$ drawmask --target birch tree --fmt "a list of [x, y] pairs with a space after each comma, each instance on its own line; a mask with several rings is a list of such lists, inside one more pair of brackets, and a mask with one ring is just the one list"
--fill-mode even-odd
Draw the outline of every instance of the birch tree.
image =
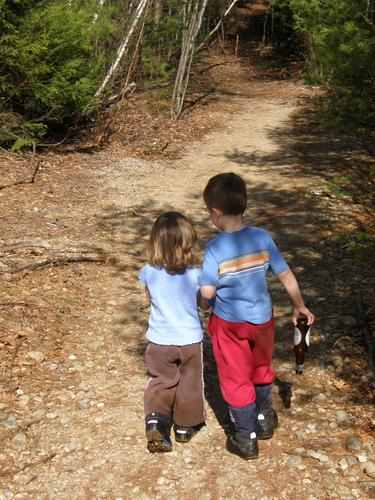
[[201, 50], [206, 43], [213, 34], [219, 29], [223, 22], [226, 16], [230, 13], [233, 8], [238, 2], [240, 0], [233, 0], [220, 19], [214, 28], [210, 31], [201, 44], [197, 47], [196, 51], [197, 51]]
[[105, 2], [105, 0], [99, 0], [98, 5], [98, 9], [95, 13], [93, 17], [93, 24], [95, 24], [99, 16], [100, 11], [103, 6]]
[[182, 12], [183, 24], [182, 39], [181, 54], [177, 71], [172, 98], [171, 111], [172, 116], [178, 118], [181, 114], [188, 84], [192, 62], [195, 51], [195, 44], [197, 36], [201, 27], [204, 14], [207, 6], [208, 0], [184, 0]]
[[113, 78], [118, 70], [120, 63], [124, 56], [126, 52], [131, 38], [139, 22], [143, 15], [148, 4], [148, 0], [139, 0], [130, 24], [120, 45], [117, 50], [115, 59], [108, 70], [100, 86], [94, 95], [96, 96], [100, 95], [106, 88], [108, 84]]

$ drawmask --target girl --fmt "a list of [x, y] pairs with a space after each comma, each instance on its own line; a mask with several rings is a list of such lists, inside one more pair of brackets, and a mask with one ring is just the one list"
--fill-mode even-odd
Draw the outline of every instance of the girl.
[[146, 288], [146, 294], [152, 304], [146, 337], [150, 342], [144, 355], [149, 378], [144, 395], [147, 447], [150, 452], [167, 452], [172, 450], [170, 431], [173, 422], [176, 442], [188, 442], [204, 424], [205, 417], [202, 369], [202, 342], [203, 333], [198, 312], [198, 303], [202, 309], [208, 309], [208, 304], [199, 294], [198, 278], [201, 270], [193, 266], [195, 262], [193, 247], [197, 238], [191, 223], [186, 217], [177, 212], [167, 212], [158, 217], [151, 231], [148, 250], [149, 263], [141, 269], [139, 278]]

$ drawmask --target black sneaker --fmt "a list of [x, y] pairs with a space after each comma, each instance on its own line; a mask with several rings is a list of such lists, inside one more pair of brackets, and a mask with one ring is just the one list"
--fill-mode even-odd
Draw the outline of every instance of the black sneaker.
[[246, 460], [256, 459], [259, 455], [259, 450], [257, 441], [257, 437], [249, 437], [242, 433], [238, 432], [234, 432], [228, 436], [226, 446], [229, 452], [237, 455]]
[[187, 427], [179, 426], [175, 424], [174, 425], [174, 431], [175, 439], [177, 442], [186, 443], [190, 441], [194, 435], [196, 435], [199, 431], [205, 424], [204, 422], [193, 426]]
[[147, 446], [148, 450], [152, 453], [159, 452], [168, 452], [172, 451], [172, 443], [170, 437], [170, 433], [171, 423], [169, 418], [165, 415], [157, 413], [152, 413], [146, 417], [146, 436], [148, 441]]
[[262, 412], [258, 415], [257, 426], [257, 431], [258, 439], [263, 440], [269, 439], [274, 435], [274, 430], [278, 424], [278, 419], [276, 411], [273, 409], [264, 415]]

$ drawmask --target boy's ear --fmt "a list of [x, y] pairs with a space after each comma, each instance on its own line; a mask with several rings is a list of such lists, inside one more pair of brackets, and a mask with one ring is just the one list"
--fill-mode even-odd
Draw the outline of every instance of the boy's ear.
[[214, 218], [221, 217], [223, 214], [222, 210], [221, 210], [217, 208], [212, 208], [211, 210], [210, 208], [210, 213], [214, 216], [216, 217]]

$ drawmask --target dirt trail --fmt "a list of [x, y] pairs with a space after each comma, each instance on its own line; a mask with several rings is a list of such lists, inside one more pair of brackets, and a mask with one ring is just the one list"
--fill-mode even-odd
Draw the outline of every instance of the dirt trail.
[[[46, 158], [37, 184], [1, 192], [5, 217], [14, 224], [1, 235], [5, 247], [19, 249], [21, 240], [29, 245], [22, 256], [39, 261], [67, 249], [103, 257], [104, 264], [79, 264], [2, 276], [5, 337], [0, 346], [5, 354], [2, 373], [4, 397], [0, 407], [0, 462], [0, 499], [181, 498], [375, 498], [375, 444], [372, 434], [371, 378], [359, 339], [352, 333], [357, 331], [353, 295], [358, 286], [372, 294], [371, 269], [341, 254], [332, 238], [340, 228], [350, 228], [346, 203], [325, 195], [321, 167], [331, 146], [304, 135], [295, 135], [292, 116], [305, 89], [290, 81], [250, 79], [243, 60], [226, 60], [226, 66], [212, 70], [217, 92], [205, 111], [225, 127], [187, 146], [180, 161], [128, 158], [110, 150], [90, 155], [53, 156]], [[194, 220], [200, 237], [200, 248], [214, 233], [205, 212], [200, 194], [210, 176], [229, 169], [245, 177], [249, 192], [248, 222], [269, 228], [297, 275], [305, 294], [318, 317], [305, 375], [299, 381], [293, 374], [292, 333], [289, 321], [290, 307], [286, 296], [276, 281], [271, 280], [277, 325], [275, 404], [281, 423], [273, 439], [260, 444], [260, 459], [247, 463], [225, 451], [226, 413], [221, 399], [209, 339], [205, 339], [205, 374], [208, 417], [206, 426], [189, 445], [174, 444], [174, 452], [160, 456], [148, 454], [145, 445], [142, 399], [146, 378], [142, 356], [148, 311], [136, 271], [145, 263], [144, 241], [158, 212], [171, 208], [185, 212]], [[239, 87], [226, 94], [228, 81], [234, 79]], [[17, 264], [16, 254], [9, 252], [7, 264]], [[65, 183], [63, 193], [58, 186], [62, 178]], [[360, 215], [361, 206], [350, 208]]]

